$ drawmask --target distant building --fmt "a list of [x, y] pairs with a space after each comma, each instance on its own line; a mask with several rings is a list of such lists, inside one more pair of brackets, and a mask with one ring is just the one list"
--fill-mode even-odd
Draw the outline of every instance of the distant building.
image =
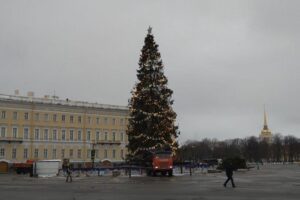
[[124, 106], [107, 105], [103, 104], [74, 101], [67, 99], [62, 101], [56, 97], [45, 96], [44, 98], [36, 98], [33, 93], [28, 93], [28, 96], [20, 96], [16, 92], [15, 95], [4, 95], [0, 94], [0, 161], [10, 163], [19, 162], [23, 162], [27, 160], [59, 159], [67, 158], [74, 162], [91, 162], [91, 151], [95, 148], [95, 162], [106, 160], [113, 161], [123, 161], [127, 152], [126, 146], [128, 142], [126, 131], [128, 120], [128, 108]]
[[267, 119], [267, 115], [265, 109], [264, 110], [264, 124], [263, 129], [262, 129], [260, 134], [260, 138], [268, 141], [271, 141], [272, 135], [272, 134], [269, 128], [268, 129]]

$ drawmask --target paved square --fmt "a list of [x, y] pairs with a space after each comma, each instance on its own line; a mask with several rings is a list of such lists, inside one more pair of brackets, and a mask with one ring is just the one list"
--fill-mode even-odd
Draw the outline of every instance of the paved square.
[[219, 199], [229, 200], [258, 199], [271, 200], [300, 199], [300, 164], [293, 165], [263, 165], [259, 170], [255, 169], [244, 172], [235, 172], [234, 177], [237, 187], [232, 189], [229, 183], [226, 189], [222, 185], [225, 179], [224, 173], [212, 174], [203, 174], [199, 172], [190, 177], [188, 174], [171, 177], [148, 177], [142, 176], [129, 178], [124, 176], [114, 177], [109, 176], [75, 177], [73, 183], [66, 183], [64, 177], [42, 178], [31, 178], [27, 176], [10, 175], [0, 174], [0, 200], [14, 200], [18, 199], [27, 200], [32, 200], [36, 199], [41, 200], [55, 199], [70, 200], [117, 200], [121, 199], [140, 200], [183, 200], [210, 199], [214, 200]]

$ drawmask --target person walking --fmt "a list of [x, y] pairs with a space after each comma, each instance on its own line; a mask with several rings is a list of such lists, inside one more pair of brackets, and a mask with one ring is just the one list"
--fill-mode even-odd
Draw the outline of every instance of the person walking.
[[228, 179], [224, 182], [223, 186], [224, 185], [225, 188], [230, 179], [233, 188], [236, 187], [234, 183], [233, 176], [233, 169], [234, 171], [233, 166], [231, 162], [225, 165], [225, 170], [227, 178]]
[[70, 164], [68, 164], [66, 170], [67, 175], [66, 180], [66, 182], [69, 182], [69, 178], [71, 183], [72, 181], [72, 174]]

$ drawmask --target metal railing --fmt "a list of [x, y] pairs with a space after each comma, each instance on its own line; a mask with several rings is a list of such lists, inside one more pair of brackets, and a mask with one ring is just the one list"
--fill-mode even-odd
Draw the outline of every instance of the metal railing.
[[1, 137], [0, 135], [0, 142], [10, 142], [8, 143], [13, 142], [21, 142], [19, 143], [23, 142], [23, 138], [18, 137], [20, 138], [10, 137]]
[[121, 141], [119, 140], [96, 140], [95, 139], [94, 144], [111, 144], [111, 145], [115, 144], [120, 145], [121, 143]]

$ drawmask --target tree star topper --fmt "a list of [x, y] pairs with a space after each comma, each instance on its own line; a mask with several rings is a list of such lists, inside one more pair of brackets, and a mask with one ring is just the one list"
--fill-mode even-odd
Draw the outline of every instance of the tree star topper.
[[148, 34], [151, 34], [152, 30], [152, 27], [150, 25], [148, 29]]

